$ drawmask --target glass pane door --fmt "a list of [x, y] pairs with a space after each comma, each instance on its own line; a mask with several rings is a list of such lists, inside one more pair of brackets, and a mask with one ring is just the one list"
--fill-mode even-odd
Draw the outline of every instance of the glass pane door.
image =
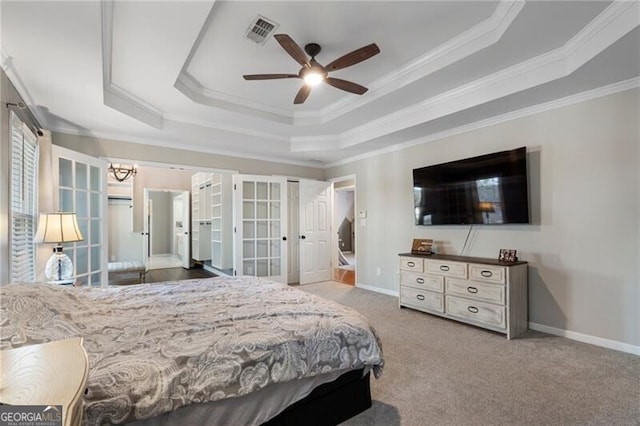
[[234, 267], [236, 275], [247, 275], [265, 277], [269, 277], [276, 281], [286, 282], [286, 256], [287, 252], [286, 235], [286, 178], [277, 177], [237, 175], [234, 178], [234, 203], [236, 211], [236, 255], [234, 261]]
[[56, 146], [53, 146], [54, 160], [54, 174], [58, 181], [57, 205], [60, 212], [75, 212], [84, 240], [76, 243], [64, 243], [64, 251], [71, 259], [74, 265], [76, 280], [83, 285], [99, 286], [107, 284], [107, 253], [105, 221], [106, 211], [106, 166], [102, 160]]

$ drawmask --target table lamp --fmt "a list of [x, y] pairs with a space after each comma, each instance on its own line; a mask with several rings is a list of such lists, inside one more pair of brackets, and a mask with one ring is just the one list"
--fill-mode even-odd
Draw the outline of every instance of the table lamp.
[[39, 243], [57, 243], [52, 255], [47, 262], [45, 270], [45, 275], [49, 281], [62, 281], [71, 279], [73, 276], [73, 265], [71, 260], [63, 251], [62, 243], [83, 241], [83, 237], [78, 225], [75, 213], [61, 212], [51, 213], [40, 214], [37, 232], [34, 238], [34, 242]]

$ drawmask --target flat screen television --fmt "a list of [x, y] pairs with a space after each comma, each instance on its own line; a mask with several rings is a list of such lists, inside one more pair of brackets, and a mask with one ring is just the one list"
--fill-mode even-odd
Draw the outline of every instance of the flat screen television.
[[518, 224], [529, 223], [528, 183], [526, 157], [526, 147], [521, 147], [513, 150], [503, 151], [446, 163], [413, 169], [415, 225], [507, 224]]

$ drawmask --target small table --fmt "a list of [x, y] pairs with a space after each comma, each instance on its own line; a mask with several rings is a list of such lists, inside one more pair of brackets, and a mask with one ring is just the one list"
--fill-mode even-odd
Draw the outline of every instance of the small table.
[[82, 418], [82, 397], [84, 393], [88, 374], [88, 357], [82, 345], [82, 338], [72, 338], [64, 340], [0, 351], [0, 403], [14, 405], [62, 405], [62, 421], [64, 426], [80, 426]]

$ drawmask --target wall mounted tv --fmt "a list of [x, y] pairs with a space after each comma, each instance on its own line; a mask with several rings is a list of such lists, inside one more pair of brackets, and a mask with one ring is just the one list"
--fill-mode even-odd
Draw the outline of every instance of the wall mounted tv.
[[513, 150], [498, 152], [441, 164], [413, 169], [415, 220], [415, 225], [503, 224], [516, 224], [529, 223], [528, 184], [527, 178], [526, 147], [521, 147]]

